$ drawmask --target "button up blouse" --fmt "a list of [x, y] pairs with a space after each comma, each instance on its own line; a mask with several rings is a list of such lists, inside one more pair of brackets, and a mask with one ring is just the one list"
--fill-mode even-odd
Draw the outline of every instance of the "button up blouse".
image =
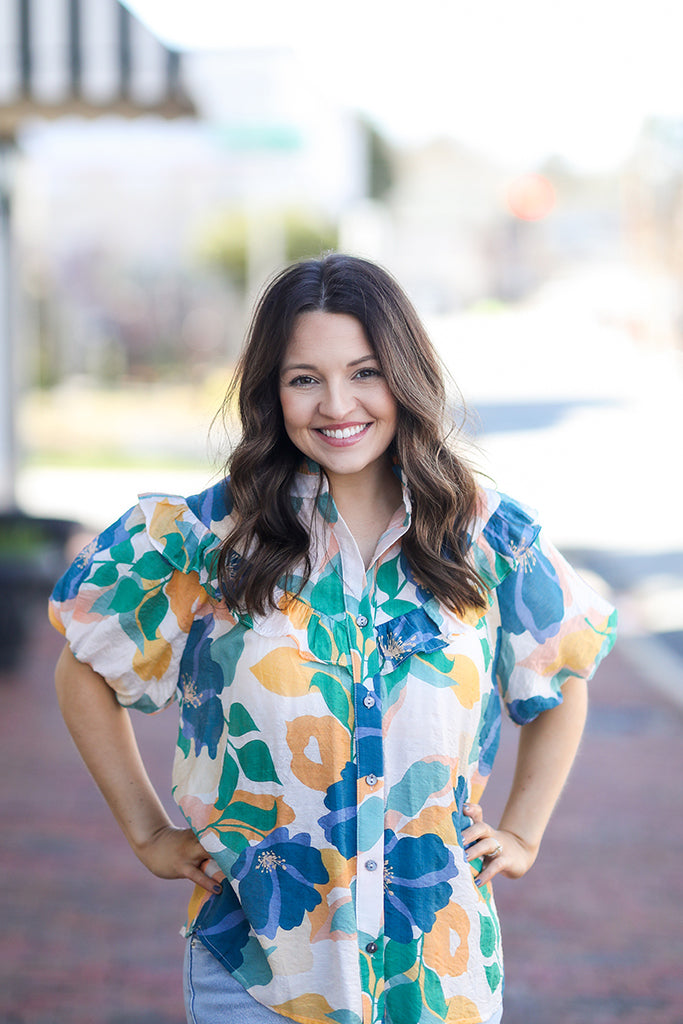
[[462, 806], [480, 801], [498, 746], [502, 707], [521, 725], [562, 701], [561, 686], [568, 676], [588, 678], [613, 642], [616, 612], [565, 563], [524, 508], [499, 493], [482, 490], [480, 513], [471, 535], [471, 559], [488, 591], [488, 609], [457, 616], [420, 586], [402, 552], [401, 539], [411, 523], [409, 491], [383, 534], [368, 569], [315, 465], [306, 462], [297, 476], [291, 499], [311, 533], [312, 575], [292, 601], [278, 591], [278, 609], [259, 617], [232, 611], [221, 597], [214, 570], [217, 548], [232, 526], [229, 485], [222, 484], [191, 498], [148, 495], [82, 552], [54, 590], [50, 613], [76, 656], [104, 676], [123, 705], [153, 713], [177, 699], [180, 722], [173, 772], [174, 799], [224, 878], [220, 896], [194, 890], [185, 933], [195, 934], [256, 1000], [300, 1024], [414, 1024], [424, 1020], [464, 1024], [485, 1020], [500, 1007], [503, 978], [500, 930], [491, 888], [474, 885], [480, 862], [467, 863], [461, 833], [470, 824]]

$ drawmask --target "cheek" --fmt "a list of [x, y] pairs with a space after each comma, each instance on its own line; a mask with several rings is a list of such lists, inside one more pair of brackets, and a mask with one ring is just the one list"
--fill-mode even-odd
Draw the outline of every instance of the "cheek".
[[396, 429], [398, 417], [398, 406], [392, 394], [387, 390], [384, 396], [384, 414], [383, 418], [389, 423], [393, 425], [394, 433]]
[[306, 403], [301, 401], [301, 396], [292, 395], [292, 392], [285, 392], [280, 394], [280, 402], [285, 428], [288, 433], [304, 425], [306, 421], [307, 417], [305, 406]]

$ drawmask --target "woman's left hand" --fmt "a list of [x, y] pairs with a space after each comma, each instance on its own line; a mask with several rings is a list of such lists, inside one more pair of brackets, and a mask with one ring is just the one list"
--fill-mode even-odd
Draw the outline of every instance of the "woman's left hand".
[[511, 878], [519, 878], [527, 872], [535, 861], [538, 850], [533, 849], [518, 836], [507, 830], [496, 830], [484, 821], [481, 806], [477, 804], [466, 804], [463, 809], [465, 814], [473, 820], [473, 824], [462, 832], [462, 836], [468, 862], [478, 858], [483, 858], [482, 868], [476, 879], [477, 886], [482, 886], [491, 881], [495, 875], [502, 874]]

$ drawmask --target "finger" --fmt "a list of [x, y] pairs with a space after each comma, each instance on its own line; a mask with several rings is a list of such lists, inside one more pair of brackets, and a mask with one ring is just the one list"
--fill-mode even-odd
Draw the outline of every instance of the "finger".
[[470, 861], [481, 858], [497, 859], [502, 852], [502, 848], [499, 842], [493, 834], [489, 834], [472, 843], [466, 849], [466, 859]]
[[483, 812], [480, 804], [466, 803], [463, 806], [463, 813], [468, 817], [472, 819], [473, 823], [478, 823], [483, 821]]
[[183, 872], [184, 877], [188, 879], [212, 894], [219, 894], [222, 890], [222, 885], [218, 880], [200, 869], [193, 864], [188, 863]]
[[482, 820], [466, 828], [462, 833], [463, 845], [467, 848], [475, 843], [492, 835], [493, 831], [492, 827], [487, 823]]
[[499, 873], [505, 869], [504, 851], [500, 839], [493, 835], [479, 845], [486, 847], [486, 851], [482, 850], [483, 866], [475, 881], [476, 885], [479, 887], [486, 884]]
[[487, 858], [484, 863], [482, 870], [477, 876], [475, 880], [475, 885], [480, 888], [492, 881], [495, 876], [504, 870], [504, 863], [498, 858], [493, 859]]

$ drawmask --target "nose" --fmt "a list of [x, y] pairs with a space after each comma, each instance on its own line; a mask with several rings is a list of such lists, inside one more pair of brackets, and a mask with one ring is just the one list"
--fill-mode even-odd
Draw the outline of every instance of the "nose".
[[356, 406], [356, 402], [352, 388], [347, 381], [328, 381], [319, 404], [319, 411], [321, 415], [334, 422], [341, 422], [350, 417]]

